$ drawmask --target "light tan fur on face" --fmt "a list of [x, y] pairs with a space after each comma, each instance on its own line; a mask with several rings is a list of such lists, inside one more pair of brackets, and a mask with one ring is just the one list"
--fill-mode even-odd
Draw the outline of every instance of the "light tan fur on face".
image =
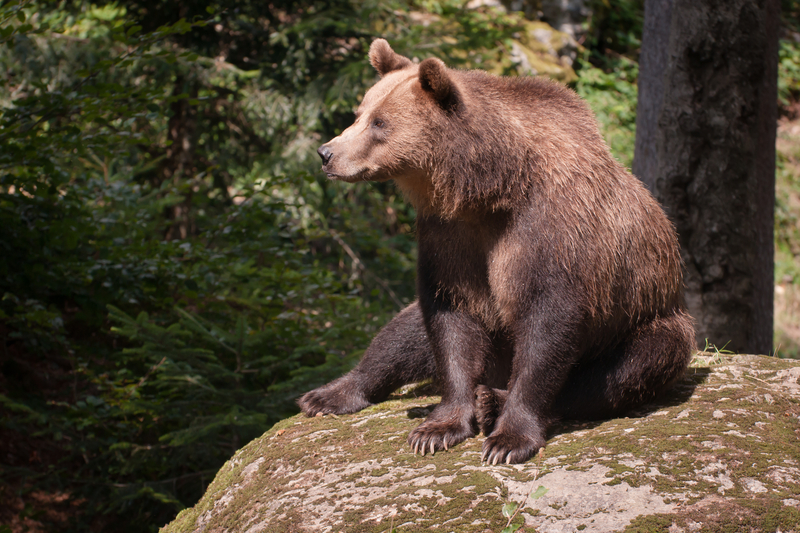
[[[408, 178], [409, 189], [426, 188], [417, 178], [421, 175], [418, 161], [412, 158], [420, 150], [419, 139], [412, 133], [419, 120], [419, 111], [416, 107], [402, 104], [402, 92], [410, 90], [409, 86], [417, 83], [417, 67], [409, 67], [402, 70], [390, 72], [368, 91], [357, 111], [356, 121], [341, 134], [325, 145], [335, 154], [324, 170], [332, 178], [348, 182], [368, 180], [379, 181]], [[375, 132], [371, 130], [374, 119], [382, 119], [386, 125], [382, 138], [376, 136]]]

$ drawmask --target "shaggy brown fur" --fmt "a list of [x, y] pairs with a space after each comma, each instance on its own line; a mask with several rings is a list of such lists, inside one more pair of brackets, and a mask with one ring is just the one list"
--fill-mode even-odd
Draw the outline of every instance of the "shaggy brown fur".
[[361, 362], [351, 373], [302, 397], [298, 402], [306, 414], [353, 412], [384, 398], [402, 384], [434, 375], [442, 387], [442, 402], [408, 438], [415, 452], [442, 450], [476, 434], [479, 425], [486, 435], [483, 455], [488, 461], [524, 462], [544, 445], [547, 425], [555, 417], [596, 418], [611, 416], [653, 399], [683, 372], [692, 353], [694, 334], [690, 318], [684, 310], [680, 259], [675, 231], [654, 199], [610, 154], [586, 105], [570, 90], [554, 82], [535, 78], [499, 78], [485, 73], [450, 70], [439, 59], [427, 59], [418, 65], [394, 53], [384, 40], [376, 40], [369, 57], [382, 78], [365, 96], [352, 127], [319, 149], [327, 176], [346, 181], [394, 179], [418, 211], [418, 301], [402, 312], [376, 336]]

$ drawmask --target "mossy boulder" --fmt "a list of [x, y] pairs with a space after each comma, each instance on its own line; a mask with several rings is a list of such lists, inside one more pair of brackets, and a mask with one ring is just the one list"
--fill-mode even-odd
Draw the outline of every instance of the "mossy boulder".
[[577, 76], [572, 66], [578, 52], [581, 47], [572, 37], [565, 33], [557, 30], [542, 21], [526, 21], [523, 30], [512, 43], [512, 53], [513, 59], [519, 66], [522, 72], [529, 75], [543, 75], [560, 81], [564, 83], [570, 83], [577, 80]]
[[[405, 441], [409, 432], [439, 399], [418, 389], [353, 415], [306, 418], [300, 415], [284, 420], [239, 451], [224, 465], [200, 502], [162, 529], [162, 533], [215, 532], [358, 532], [415, 531], [500, 532], [508, 523], [501, 510], [509, 502], [525, 503], [512, 522], [540, 532], [679, 531], [800, 531], [800, 362], [760, 356], [700, 356], [668, 396], [627, 417], [598, 422], [565, 422], [552, 429], [544, 454], [522, 465], [481, 465], [482, 435], [436, 455], [414, 456]], [[540, 486], [548, 490], [543, 496], [525, 499]]]

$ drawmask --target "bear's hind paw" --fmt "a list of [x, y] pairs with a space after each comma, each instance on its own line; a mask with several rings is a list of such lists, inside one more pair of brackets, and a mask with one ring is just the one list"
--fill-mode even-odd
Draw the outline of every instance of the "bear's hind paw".
[[297, 402], [301, 409], [307, 416], [312, 417], [319, 415], [334, 414], [347, 414], [357, 412], [371, 405], [362, 394], [345, 386], [337, 386], [334, 382], [309, 392], [300, 397]]
[[476, 389], [476, 402], [475, 406], [477, 423], [480, 430], [485, 436], [489, 436], [493, 431], [495, 423], [501, 412], [505, 403], [507, 395], [507, 391], [498, 389], [493, 389], [484, 385], [478, 385]]

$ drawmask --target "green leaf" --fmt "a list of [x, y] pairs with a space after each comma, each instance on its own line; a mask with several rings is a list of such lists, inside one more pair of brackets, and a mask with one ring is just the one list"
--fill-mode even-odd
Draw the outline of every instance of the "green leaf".
[[129, 37], [133, 34], [138, 32], [142, 30], [142, 26], [138, 25], [134, 25], [127, 30], [126, 35]]
[[543, 486], [540, 485], [536, 490], [530, 493], [529, 497], [534, 500], [539, 498], [545, 495], [549, 490]]
[[22, 11], [18, 11], [17, 14], [17, 19], [21, 22], [25, 22], [26, 18], [26, 16], [24, 12]]
[[507, 518], [512, 516], [516, 510], [518, 506], [518, 504], [514, 502], [509, 502], [511, 503], [506, 503], [502, 508], [502, 514]]

